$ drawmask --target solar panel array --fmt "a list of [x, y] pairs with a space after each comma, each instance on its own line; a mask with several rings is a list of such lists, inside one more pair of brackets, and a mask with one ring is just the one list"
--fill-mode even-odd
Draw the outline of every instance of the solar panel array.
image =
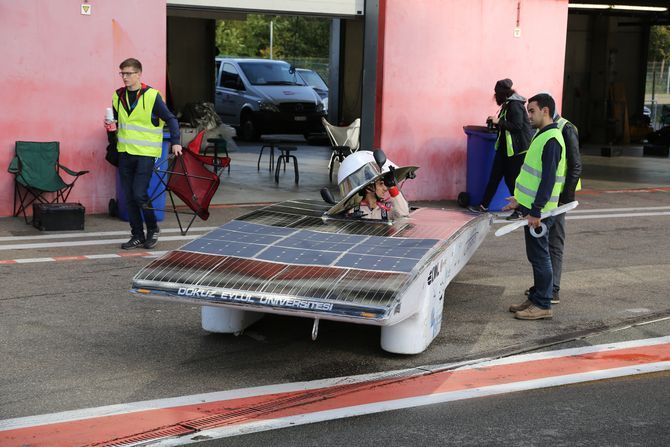
[[232, 256], [288, 264], [338, 267], [409, 273], [419, 261], [438, 241], [433, 239], [395, 239], [379, 236], [327, 233], [310, 230], [278, 227], [248, 222], [233, 220], [220, 228], [182, 247], [182, 251], [222, 256]]
[[156, 260], [137, 274], [134, 280], [134, 287], [165, 290], [180, 286], [242, 291], [267, 296], [299, 297], [355, 305], [359, 310], [364, 307], [391, 309], [398, 294], [413, 276], [413, 270], [420, 268], [443, 241], [464, 225], [462, 221], [444, 222], [444, 213], [423, 212], [423, 218], [396, 222], [392, 225], [352, 219], [328, 219], [325, 223], [321, 216], [329, 208], [320, 202], [306, 201], [290, 201], [266, 207], [229, 222], [217, 229]]

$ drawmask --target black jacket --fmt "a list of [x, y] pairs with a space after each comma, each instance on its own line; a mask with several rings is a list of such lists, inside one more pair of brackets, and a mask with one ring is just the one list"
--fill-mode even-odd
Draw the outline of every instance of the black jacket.
[[[566, 150], [566, 177], [563, 191], [560, 195], [559, 200], [559, 204], [565, 204], [575, 200], [575, 193], [576, 187], [582, 172], [582, 167], [579, 146], [578, 130], [569, 120], [564, 126], [562, 130], [562, 134], [564, 138]], [[555, 123], [561, 117], [557, 115], [554, 119]]]
[[498, 124], [498, 130], [500, 134], [500, 145], [498, 149], [507, 152], [506, 143], [504, 135], [504, 131], [509, 131], [511, 135], [515, 155], [528, 150], [533, 133], [526, 110], [524, 106], [526, 99], [514, 92], [506, 101], [502, 106], [502, 111], [506, 111], [505, 119], [501, 118]]

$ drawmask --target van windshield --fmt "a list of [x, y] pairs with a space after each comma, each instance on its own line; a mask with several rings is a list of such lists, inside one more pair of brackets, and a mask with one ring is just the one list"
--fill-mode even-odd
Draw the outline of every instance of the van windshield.
[[290, 66], [288, 63], [274, 62], [241, 62], [239, 65], [247, 78], [253, 85], [305, 85], [299, 77], [294, 73], [290, 73]]

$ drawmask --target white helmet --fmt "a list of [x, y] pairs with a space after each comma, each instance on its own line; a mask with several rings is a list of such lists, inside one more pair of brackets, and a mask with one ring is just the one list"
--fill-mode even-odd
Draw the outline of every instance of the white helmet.
[[327, 214], [333, 215], [354, 207], [362, 200], [362, 195], [358, 193], [389, 171], [391, 166], [396, 169], [395, 173], [398, 181], [402, 181], [413, 174], [418, 167], [411, 166], [399, 168], [396, 164], [387, 159], [380, 170], [372, 152], [365, 150], [359, 150], [350, 155], [343, 160], [338, 171], [338, 184], [342, 199], [335, 205], [327, 211]]

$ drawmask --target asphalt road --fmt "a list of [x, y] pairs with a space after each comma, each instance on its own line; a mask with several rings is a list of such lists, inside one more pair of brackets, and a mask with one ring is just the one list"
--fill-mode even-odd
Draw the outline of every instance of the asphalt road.
[[[144, 258], [114, 258], [79, 261], [39, 262], [0, 265], [0, 419], [12, 418], [98, 406], [272, 384], [351, 375], [511, 354], [670, 315], [668, 267], [670, 263], [670, 240], [666, 235], [670, 216], [657, 214], [670, 211], [670, 194], [662, 191], [580, 196], [581, 208], [568, 221], [568, 240], [561, 297], [553, 321], [525, 322], [514, 320], [506, 308], [510, 303], [523, 301], [522, 291], [531, 283], [531, 270], [525, 256], [521, 231], [496, 239], [492, 231], [471, 261], [447, 288], [442, 331], [425, 353], [413, 356], [391, 355], [379, 349], [379, 329], [322, 321], [317, 342], [311, 342], [311, 321], [279, 316], [267, 316], [239, 336], [208, 334], [200, 329], [199, 307], [143, 300], [128, 293], [132, 276], [149, 261]], [[562, 415], [577, 411], [585, 415], [610, 405], [604, 401], [592, 408], [567, 405], [571, 396], [584, 396], [587, 391], [575, 385], [554, 396], [554, 391], [537, 391], [495, 399], [496, 406], [487, 412], [487, 403], [467, 408], [452, 404], [432, 416], [420, 408], [401, 416], [411, 422], [425, 418], [451, 429], [434, 439], [462, 444], [476, 439], [473, 419], [491, 427], [491, 439], [512, 440], [503, 428], [516, 419], [524, 420], [547, 406], [541, 404], [522, 413], [518, 402], [565, 402], [565, 413], [555, 414], [545, 420], [545, 429], [563, 435], [571, 430]], [[660, 415], [668, 416], [656, 405], [667, 400], [667, 376], [622, 381], [626, 386], [598, 385], [592, 396], [622, 393], [619, 399], [633, 403], [636, 392]], [[73, 247], [0, 249], [1, 260], [83, 254], [118, 253], [118, 243]], [[120, 230], [124, 239], [126, 226], [103, 217], [87, 217], [87, 232]], [[368, 430], [386, 433], [383, 423], [393, 425], [393, 414], [362, 417]], [[228, 208], [216, 210], [212, 221], [219, 224], [249, 209]], [[534, 430], [530, 427], [516, 432], [521, 443], [532, 444]], [[352, 436], [360, 430], [360, 440], [368, 439], [354, 420], [342, 422]], [[158, 250], [176, 248], [185, 241], [161, 241]], [[601, 432], [626, 445], [632, 445], [605, 426]], [[651, 417], [631, 404], [631, 414], [639, 413], [642, 419]], [[323, 431], [325, 437], [332, 428], [321, 425], [307, 430]], [[406, 445], [401, 437], [397, 444], [385, 438], [391, 445]], [[651, 422], [651, 431], [661, 429]]]

